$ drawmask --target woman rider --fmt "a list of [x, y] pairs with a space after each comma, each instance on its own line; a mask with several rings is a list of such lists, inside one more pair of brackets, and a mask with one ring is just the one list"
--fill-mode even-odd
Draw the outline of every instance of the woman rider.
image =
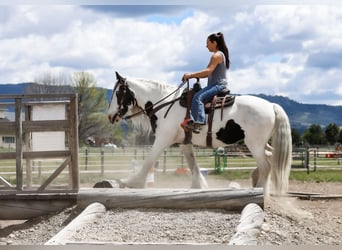
[[181, 125], [183, 127], [191, 130], [196, 133], [200, 132], [201, 125], [205, 125], [206, 121], [204, 103], [208, 101], [213, 97], [226, 88], [227, 84], [227, 80], [226, 73], [230, 66], [229, 53], [228, 48], [225, 42], [223, 33], [219, 32], [220, 33], [214, 33], [208, 36], [206, 46], [212, 54], [208, 66], [204, 69], [200, 71], [191, 73], [187, 73], [182, 76], [182, 81], [186, 81], [191, 78], [208, 78], [207, 86], [195, 93], [192, 100], [190, 114], [190, 118], [183, 121]]

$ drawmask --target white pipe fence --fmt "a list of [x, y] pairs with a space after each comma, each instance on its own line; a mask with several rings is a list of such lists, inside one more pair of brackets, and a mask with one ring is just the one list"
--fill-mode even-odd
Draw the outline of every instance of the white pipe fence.
[[[115, 176], [125, 176], [135, 170], [136, 165], [142, 165], [150, 150], [150, 146], [142, 147], [119, 148], [95, 147], [81, 148], [79, 151], [79, 169], [81, 178], [90, 175], [96, 175], [100, 177]], [[293, 150], [293, 159], [292, 170], [314, 171], [318, 168], [342, 169], [341, 165], [342, 153], [331, 148], [301, 148]], [[162, 153], [155, 165], [155, 169], [160, 173], [172, 172], [179, 168], [187, 167], [186, 161], [179, 147], [170, 147]], [[256, 165], [254, 158], [251, 156], [249, 151], [234, 149], [224, 154], [227, 159], [227, 165], [225, 170], [247, 170], [254, 169]], [[32, 174], [38, 182], [45, 178], [46, 175], [50, 174], [61, 164], [61, 160], [57, 159], [50, 159], [48, 160], [37, 160], [32, 163]], [[215, 155], [213, 149], [199, 148], [195, 148], [195, 154], [200, 167], [207, 170], [214, 170], [215, 166]], [[0, 160], [0, 176], [9, 181], [15, 179], [15, 161], [9, 160]], [[69, 171], [65, 170], [62, 175], [67, 175]]]

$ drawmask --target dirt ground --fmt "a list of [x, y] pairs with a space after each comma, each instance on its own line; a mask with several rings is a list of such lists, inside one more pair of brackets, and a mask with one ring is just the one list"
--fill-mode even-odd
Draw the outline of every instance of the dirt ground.
[[[153, 242], [173, 243], [188, 242], [203, 242], [217, 244], [227, 244], [234, 233], [240, 216], [239, 214], [232, 215], [221, 211], [181, 211], [153, 210], [147, 211], [139, 209], [133, 210], [122, 210], [108, 211], [105, 223], [97, 222], [89, 228], [80, 229], [74, 240], [79, 242], [96, 241], [108, 242], [108, 240], [128, 242], [145, 242], [149, 240]], [[342, 245], [342, 198], [334, 199], [305, 200], [291, 197], [279, 201], [272, 198], [265, 200], [265, 221], [258, 240], [258, 245]], [[0, 245], [41, 245], [45, 243], [70, 222], [80, 212], [75, 208], [69, 208], [57, 214], [44, 216], [26, 221], [0, 221]], [[291, 181], [289, 192], [302, 192], [342, 195], [342, 183], [320, 183]], [[178, 177], [168, 182], [157, 176], [153, 187], [176, 187], [180, 188], [189, 187], [190, 177]], [[234, 186], [237, 182], [242, 187], [250, 187], [250, 182], [245, 180], [238, 181], [233, 183], [225, 180], [218, 180], [208, 175], [207, 180], [210, 188]], [[153, 223], [149, 230], [156, 230], [149, 234], [155, 236], [148, 239], [144, 231], [138, 231], [142, 228], [146, 228]], [[135, 224], [130, 219], [133, 212]], [[123, 236], [124, 231], [129, 232], [129, 236]], [[152, 216], [146, 220], [146, 212]], [[138, 234], [132, 236], [132, 230]], [[191, 227], [192, 231], [187, 230]]]

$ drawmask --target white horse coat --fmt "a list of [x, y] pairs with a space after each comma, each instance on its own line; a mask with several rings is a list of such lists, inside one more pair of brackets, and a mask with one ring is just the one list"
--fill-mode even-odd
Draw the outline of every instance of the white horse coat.
[[[292, 148], [291, 131], [288, 117], [282, 108], [278, 105], [257, 97], [245, 95], [236, 97], [233, 105], [225, 108], [221, 120], [221, 110], [216, 110], [213, 120], [212, 129], [212, 148], [223, 147], [228, 144], [216, 138], [216, 133], [224, 128], [229, 121], [239, 125], [244, 135], [244, 141], [251, 152], [256, 161], [257, 167], [252, 176], [254, 186], [263, 187], [268, 194], [268, 180], [271, 175], [272, 187], [271, 191], [275, 194], [283, 194], [287, 191], [289, 174], [291, 166], [291, 158]], [[178, 87], [148, 80], [126, 79], [117, 74], [117, 82], [113, 91], [112, 99], [108, 108], [108, 117], [111, 123], [117, 122], [121, 119], [136, 113], [141, 113], [131, 118], [133, 124], [142, 126], [147, 130], [151, 129], [149, 116], [142, 112], [142, 107], [149, 101], [155, 104], [178, 88]], [[155, 134], [155, 141], [149, 155], [145, 160], [141, 169], [137, 174], [121, 181], [124, 186], [135, 188], [144, 187], [146, 177], [150, 168], [158, 158], [165, 148], [176, 143], [183, 143], [186, 134], [180, 125], [184, 119], [186, 110], [177, 102], [168, 110], [168, 105], [155, 113], [157, 120]], [[204, 126], [199, 134], [192, 133], [192, 143], [183, 145], [183, 151], [192, 173], [192, 188], [204, 188], [208, 186], [200, 171], [194, 155], [192, 144], [202, 146], [206, 146], [207, 126]], [[129, 87], [125, 90], [130, 92], [133, 96], [131, 101], [126, 102], [122, 99], [118, 100], [118, 96], [114, 92], [123, 85]], [[221, 132], [229, 139], [234, 137], [236, 131], [227, 129]], [[177, 93], [162, 101], [169, 101], [181, 94], [177, 90]], [[272, 144], [268, 144], [271, 138]]]

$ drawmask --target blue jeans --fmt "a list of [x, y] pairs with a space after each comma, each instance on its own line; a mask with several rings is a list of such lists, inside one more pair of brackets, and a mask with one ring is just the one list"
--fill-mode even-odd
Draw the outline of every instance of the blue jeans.
[[194, 121], [195, 123], [204, 124], [206, 123], [206, 117], [205, 112], [204, 103], [208, 101], [217, 94], [226, 88], [226, 86], [224, 85], [212, 84], [205, 87], [199, 91], [194, 94], [191, 105], [190, 119]]

